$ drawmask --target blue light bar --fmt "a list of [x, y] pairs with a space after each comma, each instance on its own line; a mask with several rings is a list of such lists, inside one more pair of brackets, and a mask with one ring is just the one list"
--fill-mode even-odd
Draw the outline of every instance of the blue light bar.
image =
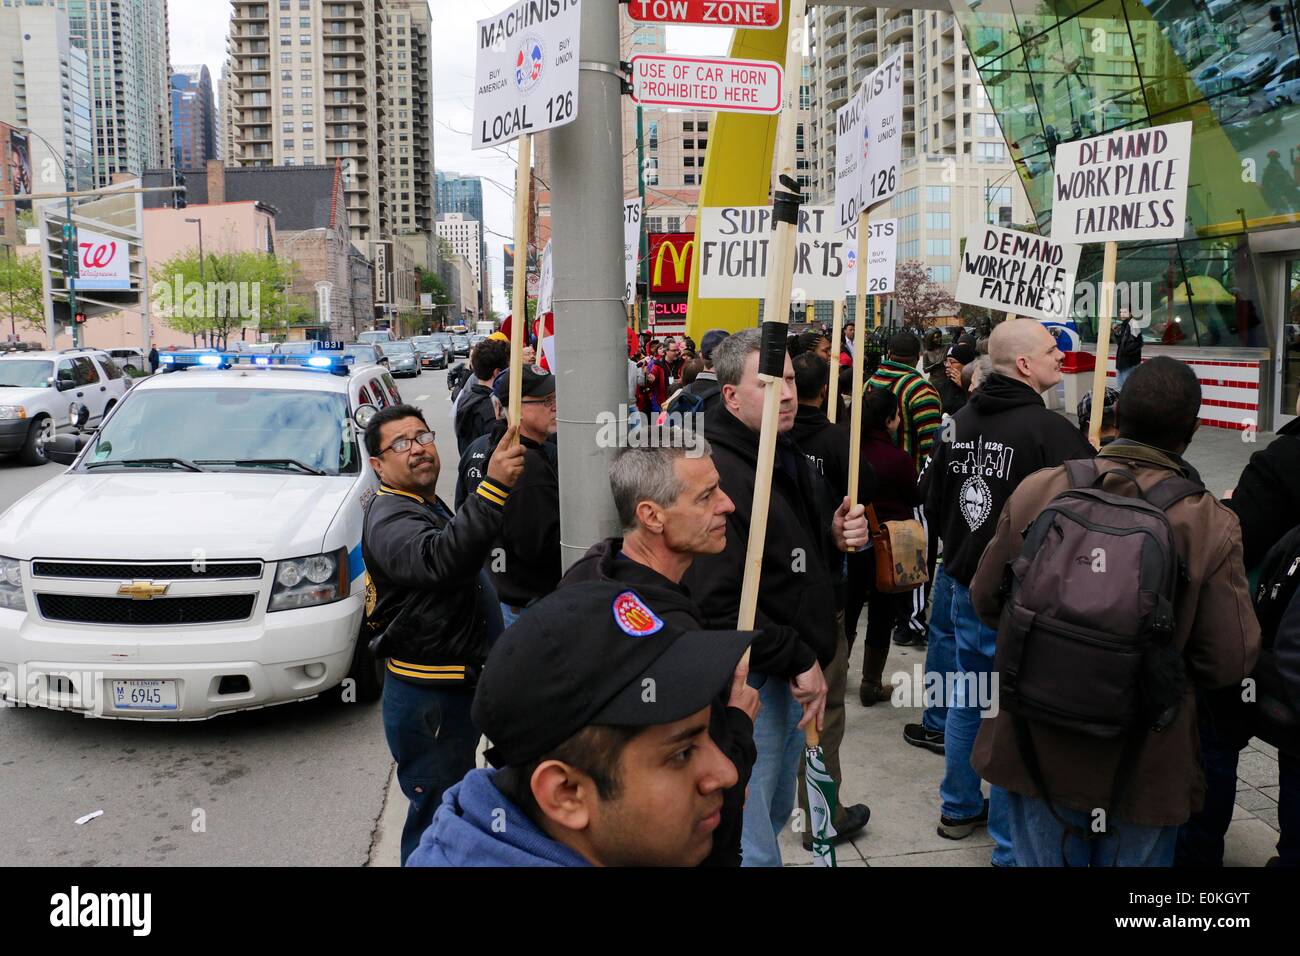
[[349, 375], [353, 357], [338, 353], [256, 354], [237, 352], [221, 352], [214, 350], [191, 350], [163, 353], [160, 357], [160, 365], [168, 372], [181, 371], [194, 366], [211, 368], [256, 367], [266, 368], [274, 366], [294, 368], [304, 371], [323, 371], [341, 375]]

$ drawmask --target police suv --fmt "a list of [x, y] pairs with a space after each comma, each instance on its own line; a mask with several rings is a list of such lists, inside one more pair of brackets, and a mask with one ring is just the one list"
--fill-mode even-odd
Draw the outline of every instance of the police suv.
[[378, 365], [355, 366], [328, 350], [301, 356], [220, 354], [211, 351], [164, 353], [160, 374], [140, 381], [92, 434], [60, 435], [48, 442], [47, 456], [71, 468], [27, 494], [0, 517], [0, 697], [11, 703], [76, 710], [91, 716], [137, 719], [196, 719], [313, 697], [344, 683], [343, 699], [377, 699], [384, 675], [360, 637], [365, 597], [361, 542], [364, 501], [379, 485], [364, 450], [363, 425], [376, 410], [402, 401], [389, 371]]

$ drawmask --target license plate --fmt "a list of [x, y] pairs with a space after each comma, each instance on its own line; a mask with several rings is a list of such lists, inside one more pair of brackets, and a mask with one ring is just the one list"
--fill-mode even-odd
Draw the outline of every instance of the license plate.
[[176, 680], [116, 680], [112, 682], [113, 703], [116, 710], [139, 710], [164, 711], [177, 709]]

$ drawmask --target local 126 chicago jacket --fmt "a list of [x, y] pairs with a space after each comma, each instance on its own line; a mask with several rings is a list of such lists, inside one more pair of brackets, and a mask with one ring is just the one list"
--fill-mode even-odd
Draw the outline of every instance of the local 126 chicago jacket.
[[419, 684], [443, 685], [473, 683], [487, 655], [486, 619], [480, 608], [480, 571], [499, 532], [508, 490], [485, 477], [455, 516], [440, 499], [426, 500], [417, 495], [383, 486], [368, 504], [363, 530], [362, 553], [375, 600], [367, 596], [367, 630], [370, 635], [383, 635], [377, 654], [387, 660], [388, 675]]
[[1040, 395], [1027, 384], [994, 372], [939, 434], [925, 478], [927, 516], [942, 540], [945, 572], [957, 582], [968, 588], [984, 549], [992, 538], [1004, 504], [1023, 479], [1039, 469], [1058, 465], [1067, 460], [1094, 457], [1094, 449], [1068, 419], [1046, 408]]

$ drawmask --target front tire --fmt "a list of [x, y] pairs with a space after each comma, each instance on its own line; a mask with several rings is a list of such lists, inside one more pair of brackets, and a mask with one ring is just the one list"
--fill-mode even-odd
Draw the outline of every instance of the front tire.
[[19, 454], [19, 459], [24, 465], [33, 466], [39, 466], [48, 463], [48, 459], [45, 454], [45, 443], [53, 438], [55, 434], [55, 426], [53, 420], [47, 415], [41, 415], [36, 418], [29, 429], [27, 438]]

